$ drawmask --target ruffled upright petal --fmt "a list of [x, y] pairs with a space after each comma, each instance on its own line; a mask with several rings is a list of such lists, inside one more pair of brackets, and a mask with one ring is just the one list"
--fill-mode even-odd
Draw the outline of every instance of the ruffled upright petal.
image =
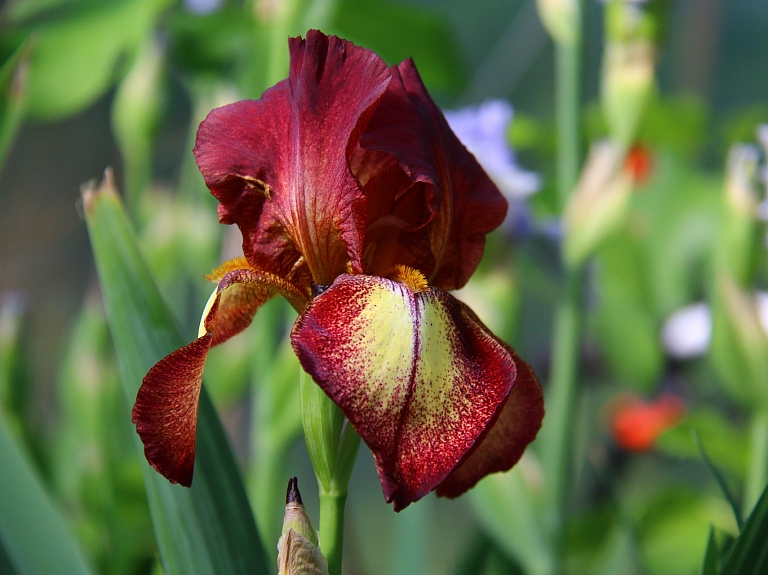
[[468, 308], [444, 291], [428, 287], [423, 275], [412, 269], [400, 268], [399, 282], [373, 276], [340, 276], [333, 285], [309, 304], [293, 328], [292, 343], [303, 367], [337, 404], [373, 452], [385, 497], [398, 511], [430, 492], [445, 480], [462, 461], [471, 461], [471, 454], [498, 419], [518, 375], [514, 357], [508, 348], [491, 335]]
[[204, 320], [201, 336], [191, 343], [171, 353], [152, 367], [145, 377], [139, 391], [131, 416], [144, 445], [145, 456], [151, 465], [171, 482], [189, 487], [192, 482], [194, 465], [197, 415], [204, 364], [211, 347], [224, 341], [248, 327], [260, 306], [276, 294], [284, 295], [299, 311], [307, 300], [307, 295], [294, 286], [274, 275], [248, 268], [235, 268], [230, 262], [211, 275], [220, 281]]
[[315, 283], [328, 286], [350, 263], [355, 271], [362, 271], [363, 236], [365, 231], [365, 207], [361, 186], [348, 166], [361, 134], [390, 81], [390, 73], [383, 61], [372, 52], [335, 37], [311, 30], [305, 39], [290, 39], [291, 64], [289, 78], [266, 91], [260, 100], [239, 102], [212, 111], [199, 128], [195, 150], [196, 159], [208, 186], [220, 202], [219, 215], [221, 223], [236, 223], [243, 233], [244, 253], [251, 266], [285, 277], [297, 265], [306, 265]]
[[[361, 149], [390, 154], [412, 181], [412, 188], [393, 196], [391, 214], [399, 210], [407, 215], [408, 228], [396, 231], [399, 235], [399, 241], [414, 257], [411, 264], [427, 276], [431, 285], [444, 290], [458, 289], [466, 283], [481, 259], [485, 243], [485, 235], [503, 223], [507, 209], [507, 202], [474, 157], [460, 142], [427, 92], [412, 61], [407, 60], [392, 69], [392, 79], [384, 96], [372, 117], [360, 142]], [[382, 191], [366, 187], [366, 196], [379, 195]], [[386, 274], [387, 270], [374, 268], [374, 273]]]

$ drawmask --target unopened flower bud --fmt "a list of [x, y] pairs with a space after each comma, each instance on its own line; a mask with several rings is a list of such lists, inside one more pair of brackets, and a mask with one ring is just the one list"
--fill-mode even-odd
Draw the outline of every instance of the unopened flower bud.
[[152, 149], [161, 114], [162, 103], [163, 51], [158, 42], [150, 38], [139, 47], [131, 67], [126, 76], [119, 85], [112, 106], [111, 120], [112, 129], [122, 157], [125, 169], [125, 192], [129, 205], [133, 206], [142, 193], [151, 184]]
[[732, 276], [722, 270], [717, 276], [712, 348], [712, 360], [729, 395], [746, 405], [763, 407], [768, 406], [768, 338], [764, 330], [759, 311], [759, 300], [753, 294], [739, 286]]
[[580, 35], [579, 25], [580, 15], [580, 10], [578, 0], [537, 0], [537, 9], [542, 23], [547, 31], [556, 43], [569, 46], [573, 46], [578, 42]]
[[675, 426], [684, 416], [686, 408], [684, 402], [679, 398], [670, 394], [665, 394], [654, 400], [649, 402], [630, 394], [626, 394], [614, 398], [608, 407], [611, 429], [614, 440], [619, 447], [628, 451], [647, 451], [653, 449], [658, 438], [661, 434]]
[[731, 147], [728, 159], [724, 198], [725, 210], [721, 240], [718, 245], [716, 264], [718, 271], [731, 275], [741, 285], [748, 285], [753, 265], [751, 259], [752, 249], [758, 239], [758, 198], [754, 183], [759, 152], [755, 146], [737, 144]]
[[325, 558], [320, 551], [317, 532], [313, 528], [304, 508], [298, 488], [295, 476], [289, 481], [286, 499], [286, 506], [282, 534], [278, 543], [278, 575], [328, 575], [328, 566]]
[[286, 534], [288, 530], [293, 529], [311, 542], [315, 547], [319, 544], [316, 530], [313, 527], [303, 505], [297, 482], [297, 478], [293, 477], [289, 481], [286, 496], [286, 503], [282, 535]]
[[625, 168], [624, 158], [619, 147], [612, 143], [605, 141], [593, 144], [576, 188], [570, 198], [564, 214], [564, 224], [566, 233], [564, 250], [566, 263], [573, 267], [579, 265], [596, 249], [599, 244], [624, 218], [632, 187], [632, 174]]
[[601, 96], [603, 109], [612, 139], [626, 149], [635, 138], [639, 121], [653, 86], [655, 53], [653, 45], [644, 39], [628, 42], [609, 42], [605, 47], [603, 63]]

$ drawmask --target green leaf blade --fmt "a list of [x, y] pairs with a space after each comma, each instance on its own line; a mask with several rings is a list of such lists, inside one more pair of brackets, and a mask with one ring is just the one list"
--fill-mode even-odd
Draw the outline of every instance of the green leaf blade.
[[702, 575], [718, 575], [719, 567], [719, 551], [713, 528], [710, 528], [709, 537], [702, 570]]
[[[265, 556], [239, 473], [221, 424], [204, 388], [199, 405], [195, 483], [190, 489], [171, 484], [146, 464], [142, 465], [157, 540], [166, 575], [268, 573]], [[183, 344], [170, 313], [164, 303], [135, 243], [135, 237], [108, 175], [100, 190], [90, 189], [84, 192], [86, 217], [110, 325], [117, 353], [122, 384], [128, 403], [132, 404], [144, 375], [154, 363]], [[143, 460], [143, 451], [137, 437], [137, 444]]]
[[51, 502], [34, 471], [8, 433], [4, 420], [0, 420], [0, 486], [0, 572], [12, 575], [88, 575], [92, 573], [66, 524]]
[[750, 515], [739, 536], [735, 541], [721, 571], [721, 575], [760, 575], [768, 572], [768, 534], [768, 487], [763, 492], [758, 502]]

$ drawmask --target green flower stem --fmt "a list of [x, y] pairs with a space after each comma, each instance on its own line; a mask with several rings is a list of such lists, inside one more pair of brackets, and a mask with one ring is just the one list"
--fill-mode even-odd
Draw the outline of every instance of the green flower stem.
[[565, 499], [565, 490], [570, 467], [569, 456], [572, 450], [571, 442], [572, 432], [573, 408], [576, 395], [578, 364], [579, 325], [581, 316], [581, 283], [582, 275], [579, 270], [569, 270], [567, 274], [566, 285], [556, 312], [553, 339], [552, 363], [545, 425], [542, 433], [543, 463], [549, 491], [550, 513], [549, 521], [555, 534], [562, 528], [562, 516]]
[[556, 118], [558, 147], [557, 152], [557, 174], [558, 196], [561, 213], [577, 180], [580, 162], [579, 141], [579, 121], [581, 58], [581, 44], [578, 40], [573, 46], [560, 44], [556, 44]]
[[750, 425], [750, 461], [746, 479], [742, 513], [743, 517], [748, 517], [768, 482], [768, 409], [761, 408], [753, 413]]
[[[542, 433], [543, 463], [548, 484], [550, 508], [547, 519], [556, 538], [562, 533], [565, 492], [570, 467], [573, 411], [577, 390], [579, 327], [581, 315], [581, 290], [582, 274], [579, 268], [568, 268], [566, 272], [566, 281], [555, 316], [552, 349], [552, 363], [546, 416]], [[557, 157], [557, 184], [559, 205], [562, 214], [577, 180], [580, 162], [579, 121], [581, 50], [580, 21], [575, 24], [578, 28], [574, 44], [556, 43], [556, 115], [558, 144]]]
[[346, 490], [342, 493], [333, 491], [325, 492], [321, 487], [319, 496], [320, 506], [319, 537], [321, 551], [328, 561], [330, 575], [337, 575], [341, 574], [343, 540], [344, 512], [347, 495]]
[[328, 561], [330, 575], [340, 575], [342, 562], [344, 507], [346, 501], [349, 481], [361, 438], [344, 418], [343, 413], [322, 390], [311, 379], [306, 373], [302, 372], [301, 379], [301, 404], [306, 446], [317, 478], [320, 502], [319, 534], [321, 551]]

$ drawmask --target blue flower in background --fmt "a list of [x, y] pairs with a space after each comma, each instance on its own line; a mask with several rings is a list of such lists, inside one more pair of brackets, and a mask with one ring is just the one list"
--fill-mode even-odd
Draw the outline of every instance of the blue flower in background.
[[541, 183], [538, 174], [521, 169], [516, 162], [515, 155], [509, 144], [507, 133], [508, 127], [513, 117], [513, 107], [505, 100], [489, 100], [479, 105], [466, 107], [458, 110], [445, 112], [445, 116], [450, 126], [461, 141], [476, 158], [507, 199], [512, 202], [525, 199], [540, 189]]

